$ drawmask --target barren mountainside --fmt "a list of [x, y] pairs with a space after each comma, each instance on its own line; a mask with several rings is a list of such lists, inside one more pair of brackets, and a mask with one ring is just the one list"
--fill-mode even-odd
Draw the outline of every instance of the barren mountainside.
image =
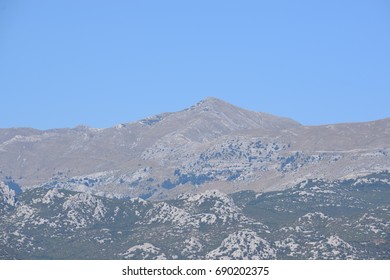
[[104, 129], [98, 129], [81, 126], [71, 129], [36, 130], [29, 128], [0, 129], [0, 259], [390, 259], [390, 253], [390, 187], [390, 119], [361, 123], [304, 126], [290, 119], [245, 110], [214, 98], [208, 98], [185, 110], [174, 113], [165, 113], [135, 122]]
[[181, 112], [159, 114], [134, 123], [120, 124], [112, 128], [99, 129], [82, 126], [71, 129], [55, 129], [42, 131], [29, 128], [0, 129], [0, 181], [11, 183], [22, 190], [38, 187], [58, 187], [69, 190], [86, 192], [109, 197], [138, 197], [156, 200], [174, 198], [183, 193], [199, 193], [216, 188], [227, 194], [244, 190], [264, 191], [283, 190], [307, 179], [341, 179], [388, 170], [390, 166], [390, 119], [362, 123], [336, 124], [320, 126], [304, 126], [290, 119], [242, 109], [215, 98], [208, 98]]

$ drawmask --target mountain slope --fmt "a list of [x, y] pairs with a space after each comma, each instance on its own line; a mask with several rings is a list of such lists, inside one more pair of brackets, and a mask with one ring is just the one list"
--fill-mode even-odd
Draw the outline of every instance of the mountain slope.
[[215, 98], [208, 98], [181, 112], [160, 114], [134, 123], [122, 124], [106, 129], [95, 129], [81, 126], [71, 129], [55, 129], [44, 131], [20, 128], [0, 130], [0, 181], [18, 185], [22, 190], [43, 186], [58, 187], [76, 191], [87, 191], [98, 195], [112, 197], [140, 197], [160, 200], [175, 197], [182, 193], [195, 193], [215, 189], [228, 193], [243, 190], [268, 191], [288, 188], [300, 181], [311, 178], [323, 178], [334, 179], [381, 171], [390, 170], [390, 119], [371, 122], [308, 127], [289, 119], [242, 109]]
[[27, 190], [18, 196], [18, 201], [15, 205], [9, 191], [0, 192], [0, 201], [9, 201], [13, 206], [5, 210], [0, 217], [0, 259], [390, 259], [390, 173], [383, 172], [357, 178], [333, 181], [323, 180], [306, 180], [287, 190], [264, 193], [245, 191], [228, 195], [216, 190], [208, 191], [198, 194], [185, 194], [171, 200], [155, 202], [138, 199], [111, 199], [54, 188], [39, 188]]

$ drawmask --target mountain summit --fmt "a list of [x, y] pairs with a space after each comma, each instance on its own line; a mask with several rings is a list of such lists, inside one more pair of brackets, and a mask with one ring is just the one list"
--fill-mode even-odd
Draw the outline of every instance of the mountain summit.
[[141, 121], [142, 124], [151, 125], [155, 126], [153, 133], [160, 136], [175, 134], [196, 142], [202, 142], [212, 140], [216, 138], [236, 132], [256, 129], [265, 133], [277, 132], [281, 130], [288, 129], [301, 126], [300, 124], [290, 119], [279, 117], [264, 113], [249, 111], [235, 106], [217, 98], [210, 97], [201, 101], [187, 109], [174, 113], [168, 113], [157, 115]]
[[210, 97], [182, 111], [157, 115], [136, 122], [105, 129], [91, 129], [87, 127], [79, 127], [72, 129], [56, 129], [44, 131], [29, 129], [0, 129], [0, 181], [19, 186], [22, 190], [37, 187], [60, 188], [87, 192], [103, 196], [122, 197], [129, 196], [161, 200], [190, 192], [198, 193], [210, 189], [218, 189], [227, 193], [243, 190], [268, 191], [288, 188], [301, 181], [318, 178], [333, 179], [358, 176], [390, 169], [390, 119], [366, 123], [340, 124], [312, 127], [304, 126], [290, 119], [243, 109], [218, 99]]
[[211, 117], [211, 121], [214, 122], [223, 124], [232, 130], [243, 129], [282, 129], [300, 126], [300, 124], [290, 119], [279, 117], [264, 113], [250, 111], [238, 107], [219, 99], [212, 97], [208, 97], [190, 108], [189, 111], [194, 111], [204, 116]]

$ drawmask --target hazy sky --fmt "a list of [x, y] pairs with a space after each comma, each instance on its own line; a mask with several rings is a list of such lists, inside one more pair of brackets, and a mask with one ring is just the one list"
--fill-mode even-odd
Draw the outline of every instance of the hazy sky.
[[181, 110], [208, 96], [214, 96], [248, 109], [290, 117], [304, 124], [318, 124], [370, 120], [390, 117], [390, 0], [264, 1], [226, 1], [112, 0], [108, 1], [38, 0], [0, 0], [0, 127], [16, 127], [25, 126], [43, 129], [58, 127], [71, 127], [81, 124], [97, 127], [107, 127], [118, 123], [134, 121], [160, 112]]

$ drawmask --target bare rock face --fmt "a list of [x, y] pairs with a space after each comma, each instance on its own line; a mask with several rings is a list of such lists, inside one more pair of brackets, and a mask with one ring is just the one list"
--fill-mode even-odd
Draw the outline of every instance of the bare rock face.
[[241, 230], [230, 235], [222, 242], [221, 246], [214, 250], [208, 253], [206, 256], [207, 259], [217, 259], [219, 260], [224, 259], [247, 260], [252, 260], [256, 259], [260, 260], [269, 259], [276, 259], [276, 254], [275, 250], [271, 247], [270, 243], [260, 237], [254, 232], [250, 230]]
[[120, 255], [125, 259], [139, 259], [158, 260], [165, 260], [167, 259], [164, 253], [161, 253], [161, 250], [153, 245], [149, 243], [143, 243], [145, 244], [133, 246], [124, 253]]
[[0, 210], [3, 209], [9, 208], [10, 207], [14, 207], [17, 205], [17, 201], [15, 191], [8, 187], [9, 186], [2, 182], [0, 182]]
[[104, 219], [107, 211], [102, 201], [88, 193], [79, 193], [73, 196], [72, 196], [63, 203], [63, 211], [67, 212], [68, 222], [79, 227], [85, 227], [89, 223], [90, 223], [94, 220], [100, 221]]
[[174, 197], [184, 193], [198, 193], [217, 188], [226, 194], [244, 190], [267, 191], [287, 189], [304, 180], [318, 178], [328, 179], [353, 178], [361, 175], [390, 170], [390, 119], [361, 123], [339, 124], [319, 126], [304, 126], [290, 119], [242, 109], [215, 98], [208, 98], [180, 112], [159, 114], [134, 123], [122, 124], [106, 129], [97, 129], [81, 126], [71, 129], [55, 129], [43, 131], [28, 128], [0, 129], [0, 180], [5, 181], [11, 179], [23, 189], [38, 187], [54, 187], [109, 197], [139, 197], [144, 199], [161, 200]]

